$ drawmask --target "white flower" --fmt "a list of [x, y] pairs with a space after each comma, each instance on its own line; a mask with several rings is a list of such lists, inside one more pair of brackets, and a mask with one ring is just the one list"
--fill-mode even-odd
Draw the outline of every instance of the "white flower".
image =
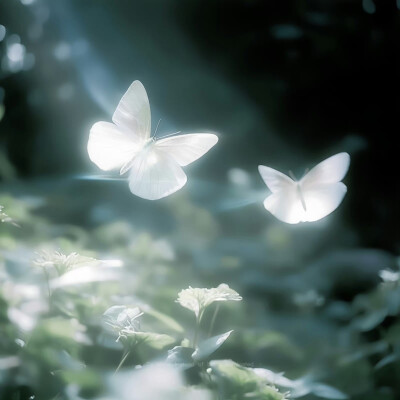
[[221, 284], [216, 288], [194, 288], [190, 287], [181, 291], [178, 295], [177, 301], [182, 306], [194, 312], [197, 318], [202, 315], [206, 307], [214, 302], [221, 301], [239, 301], [243, 299], [236, 291], [232, 289], [226, 284]]
[[91, 266], [95, 264], [99, 263], [99, 261], [93, 258], [80, 255], [78, 253], [74, 252], [67, 255], [57, 251], [50, 252], [48, 251], [42, 251], [38, 253], [38, 258], [34, 260], [34, 264], [43, 268], [55, 268], [58, 274], [60, 275], [70, 270], [77, 268]]

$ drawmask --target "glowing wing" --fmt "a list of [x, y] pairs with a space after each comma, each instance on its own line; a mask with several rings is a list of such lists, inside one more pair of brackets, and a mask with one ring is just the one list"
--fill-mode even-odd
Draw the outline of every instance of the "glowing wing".
[[292, 224], [295, 224], [301, 221], [305, 213], [299, 193], [297, 183], [286, 175], [274, 169], [264, 166], [259, 166], [258, 168], [262, 178], [272, 193], [272, 194], [265, 199], [264, 206], [268, 211], [281, 221]]
[[130, 170], [129, 183], [130, 191], [134, 194], [145, 199], [154, 200], [165, 197], [175, 192], [184, 186], [187, 180], [186, 176], [182, 169], [174, 159], [166, 154], [160, 151], [153, 146], [140, 152], [134, 159]]
[[350, 162], [350, 156], [343, 152], [330, 157], [318, 164], [307, 173], [299, 182], [301, 192], [305, 201], [306, 209], [305, 221], [316, 221], [328, 215], [336, 209], [342, 201], [347, 191], [346, 186], [340, 182], [344, 177], [348, 170]]
[[143, 142], [150, 137], [151, 125], [151, 115], [148, 97], [144, 87], [140, 81], [134, 81], [123, 96], [120, 101], [112, 117], [113, 122], [119, 127], [133, 133]]
[[301, 186], [303, 190], [314, 187], [318, 187], [325, 184], [335, 183], [339, 182], [343, 179], [347, 172], [349, 167], [350, 161], [350, 157], [348, 153], [342, 152], [330, 157], [318, 164], [307, 173], [300, 181]]
[[140, 148], [140, 146], [136, 138], [128, 132], [122, 130], [112, 123], [104, 122], [97, 122], [91, 128], [87, 147], [90, 159], [101, 169], [106, 171], [121, 167], [125, 164], [128, 163]]
[[202, 156], [212, 148], [218, 141], [218, 137], [213, 134], [207, 134], [190, 134], [174, 136], [158, 140], [155, 145], [159, 151], [169, 155], [171, 157], [181, 166], [185, 166], [193, 162]]
[[318, 220], [332, 213], [341, 203], [347, 191], [347, 187], [342, 182], [338, 182], [320, 186], [302, 191], [306, 206], [306, 210], [303, 217], [302, 221], [306, 221], [310, 222]]
[[272, 214], [277, 218], [282, 221], [291, 224], [296, 224], [300, 222], [304, 221], [305, 216], [305, 212], [298, 194], [296, 191], [296, 187], [294, 187], [286, 192], [274, 193], [267, 197], [264, 202], [264, 207]]
[[272, 168], [260, 165], [259, 164], [258, 169], [260, 174], [265, 183], [272, 193], [279, 192], [286, 190], [290, 188], [294, 187], [295, 183], [291, 178], [284, 174]]

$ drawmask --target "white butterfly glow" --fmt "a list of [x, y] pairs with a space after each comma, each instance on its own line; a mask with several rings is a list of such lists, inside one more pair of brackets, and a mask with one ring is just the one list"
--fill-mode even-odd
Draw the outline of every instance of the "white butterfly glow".
[[264, 207], [277, 218], [282, 221], [291, 224], [296, 224], [300, 222], [309, 222], [316, 221], [332, 213], [341, 203], [348, 189], [341, 181], [346, 174], [350, 163], [350, 158], [349, 154], [343, 152], [330, 157], [320, 163], [310, 170], [301, 180], [297, 181], [278, 171], [266, 166], [259, 166], [258, 168], [262, 178], [272, 193], [264, 202]]
[[154, 200], [165, 197], [177, 191], [185, 185], [187, 178], [181, 167], [188, 165], [202, 156], [217, 143], [218, 138], [215, 134], [199, 133], [172, 136], [159, 139], [150, 136], [151, 130], [151, 117], [149, 101], [146, 91], [141, 82], [134, 81], [120, 101], [112, 118], [113, 123], [100, 121], [94, 124], [90, 132], [88, 144], [88, 151], [90, 159], [102, 170], [107, 171], [119, 168], [121, 175], [129, 171], [129, 188], [132, 193], [145, 199]]

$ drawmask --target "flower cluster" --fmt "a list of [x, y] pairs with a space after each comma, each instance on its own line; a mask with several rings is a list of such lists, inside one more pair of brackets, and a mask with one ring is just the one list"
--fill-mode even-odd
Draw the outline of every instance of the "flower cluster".
[[197, 318], [199, 318], [207, 307], [214, 302], [227, 301], [239, 301], [243, 299], [236, 291], [232, 289], [226, 284], [221, 284], [216, 288], [194, 288], [190, 287], [179, 292], [177, 301], [182, 306], [194, 312]]
[[97, 259], [90, 257], [83, 256], [75, 252], [73, 252], [68, 255], [62, 253], [57, 251], [50, 252], [45, 250], [37, 253], [38, 257], [34, 260], [34, 264], [41, 267], [45, 269], [49, 269], [54, 268], [57, 272], [59, 276], [73, 269], [95, 265], [99, 263]]

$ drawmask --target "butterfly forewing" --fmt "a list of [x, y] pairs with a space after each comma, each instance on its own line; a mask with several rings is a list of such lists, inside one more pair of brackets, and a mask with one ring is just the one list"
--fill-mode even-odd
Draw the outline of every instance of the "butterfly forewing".
[[306, 190], [307, 188], [318, 187], [322, 185], [340, 182], [346, 174], [349, 167], [350, 157], [347, 153], [343, 152], [330, 157], [318, 164], [307, 173], [300, 181], [303, 190]]
[[129, 182], [129, 186], [132, 193], [140, 197], [151, 200], [159, 199], [167, 196], [182, 188], [188, 179], [182, 169], [173, 158], [159, 151], [153, 146], [139, 153], [134, 159], [130, 171]]
[[189, 134], [174, 136], [158, 140], [156, 144], [157, 149], [162, 152], [167, 154], [171, 157], [181, 166], [185, 166], [193, 162], [202, 156], [207, 152], [218, 142], [218, 137], [213, 134], [198, 133], [200, 134]]
[[97, 122], [92, 126], [89, 137], [88, 146], [87, 148], [90, 159], [101, 169], [106, 171], [121, 167], [132, 159], [136, 153], [141, 149], [137, 141], [129, 132], [122, 130], [112, 123], [104, 122]]
[[291, 178], [284, 174], [272, 168], [260, 165], [258, 168], [261, 176], [265, 183], [271, 191], [273, 193], [279, 192], [285, 190], [287, 190], [294, 187], [295, 183]]
[[112, 120], [117, 126], [130, 132], [136, 135], [138, 140], [144, 142], [150, 137], [151, 125], [151, 115], [148, 97], [144, 87], [140, 81], [134, 81], [123, 96], [120, 101], [113, 115]]

